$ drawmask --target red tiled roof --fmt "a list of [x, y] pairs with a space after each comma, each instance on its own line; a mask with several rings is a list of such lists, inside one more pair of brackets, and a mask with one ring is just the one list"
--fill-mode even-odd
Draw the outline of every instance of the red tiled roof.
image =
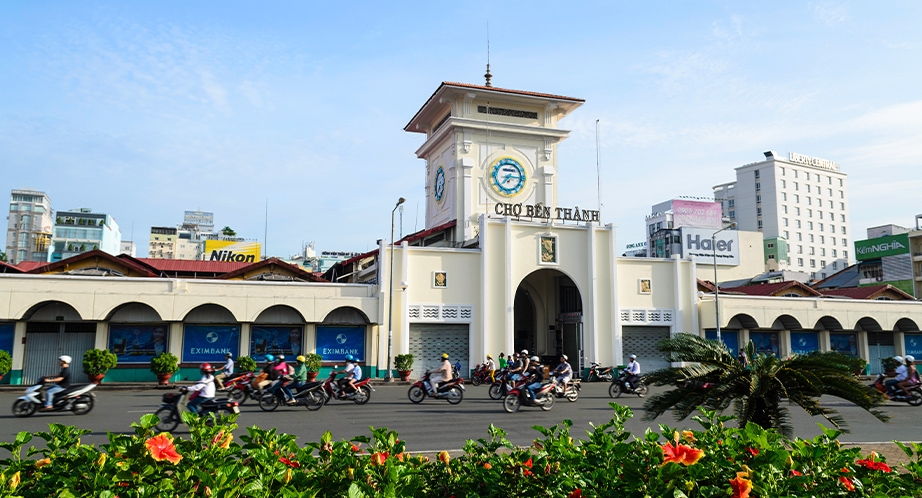
[[814, 296], [821, 296], [822, 294], [806, 285], [796, 281], [779, 282], [764, 284], [750, 285], [728, 288], [720, 288], [721, 292], [734, 292], [748, 295], [759, 296], [771, 296], [792, 288], [799, 288]]
[[868, 286], [849, 288], [828, 289], [821, 291], [823, 295], [844, 297], [854, 299], [858, 299], [867, 300], [875, 298], [889, 289], [909, 300], [914, 300], [913, 297], [901, 290], [889, 284], [881, 284], [883, 285]]
[[443, 224], [411, 234], [410, 234], [396, 242], [397, 245], [405, 240], [408, 244], [425, 237], [433, 233], [436, 233], [456, 226], [458, 220], [452, 220]]
[[311, 272], [305, 271], [301, 267], [285, 262], [273, 257], [256, 263], [250, 263], [243, 267], [233, 271], [224, 274], [219, 277], [221, 279], [230, 279], [246, 272], [255, 270], [263, 267], [275, 265], [284, 268], [293, 273], [300, 276], [308, 281], [319, 282], [327, 282], [325, 279], [317, 277]]
[[48, 262], [26, 261], [22, 261], [15, 266], [23, 272], [27, 272], [39, 267], [45, 266], [49, 264]]
[[256, 264], [252, 262], [238, 262], [195, 260], [158, 259], [150, 258], [135, 258], [140, 262], [158, 270], [163, 272], [214, 273], [227, 273]]
[[4, 262], [0, 260], [0, 273], [22, 273], [23, 271], [22, 269]]

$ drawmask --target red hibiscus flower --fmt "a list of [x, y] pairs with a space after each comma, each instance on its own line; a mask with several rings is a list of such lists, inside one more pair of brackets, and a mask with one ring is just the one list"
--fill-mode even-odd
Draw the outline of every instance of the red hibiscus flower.
[[760, 452], [760, 450], [755, 448], [747, 448], [747, 451], [753, 456], [757, 456]]
[[792, 469], [790, 470], [790, 474], [793, 478], [793, 476], [800, 476], [804, 475], [800, 472], [794, 469]]
[[671, 462], [686, 465], [692, 465], [698, 462], [704, 455], [703, 450], [696, 449], [686, 445], [680, 444], [673, 445], [672, 443], [667, 443], [662, 446], [662, 450], [664, 455], [664, 465]]
[[296, 462], [284, 457], [280, 457], [279, 460], [282, 463], [292, 468], [298, 468], [300, 467], [300, 463]]
[[862, 460], [857, 460], [855, 463], [871, 470], [878, 470], [887, 473], [891, 472], [892, 468], [884, 462], [879, 462], [875, 461], [873, 456], [869, 458]]
[[752, 490], [752, 482], [749, 480], [738, 476], [729, 480], [733, 491], [732, 498], [749, 498], [749, 495]]
[[531, 456], [527, 461], [523, 463], [523, 467], [524, 466], [530, 469], [533, 467], [533, 462]]
[[354, 452], [358, 452], [360, 451], [360, 447], [357, 445], [353, 443], [351, 443], [351, 451]]
[[581, 490], [582, 489], [578, 488], [569, 494], [567, 498], [580, 498], [582, 497]]
[[384, 465], [385, 461], [388, 456], [388, 452], [379, 452], [371, 455], [371, 462], [373, 466], [379, 466]]
[[839, 476], [839, 481], [845, 486], [848, 491], [854, 491], [855, 487], [852, 482], [850, 478], [844, 476], [840, 477]]
[[182, 456], [178, 454], [170, 436], [166, 433], [162, 433], [147, 440], [145, 444], [151, 455], [156, 461], [161, 461], [166, 460], [173, 464], [177, 464], [182, 460]]

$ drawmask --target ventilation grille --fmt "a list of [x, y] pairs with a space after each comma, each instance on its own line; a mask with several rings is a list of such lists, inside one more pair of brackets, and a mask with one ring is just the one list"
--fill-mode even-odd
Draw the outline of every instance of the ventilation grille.
[[410, 320], [417, 322], [471, 322], [473, 318], [473, 306], [467, 305], [410, 305], [408, 308], [408, 315]]
[[620, 318], [622, 323], [635, 324], [659, 324], [666, 325], [673, 324], [674, 320], [674, 310], [668, 309], [632, 309], [630, 310], [620, 310]]

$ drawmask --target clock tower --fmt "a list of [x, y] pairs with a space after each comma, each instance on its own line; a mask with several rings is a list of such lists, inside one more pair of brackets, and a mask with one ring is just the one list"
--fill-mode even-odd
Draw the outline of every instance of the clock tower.
[[557, 146], [570, 133], [558, 127], [558, 121], [585, 101], [569, 97], [493, 87], [488, 81], [486, 86], [459, 83], [443, 82], [407, 125], [404, 131], [425, 133], [427, 139], [415, 154], [426, 162], [426, 229], [457, 221], [452, 242], [461, 243], [477, 236], [477, 219], [482, 214], [496, 217], [496, 204], [524, 204], [557, 207]]

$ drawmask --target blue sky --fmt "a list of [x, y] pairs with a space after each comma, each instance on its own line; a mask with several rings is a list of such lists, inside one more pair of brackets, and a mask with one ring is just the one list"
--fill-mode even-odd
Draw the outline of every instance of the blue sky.
[[761, 160], [763, 151], [796, 152], [836, 161], [849, 176], [852, 237], [862, 239], [867, 227], [890, 223], [910, 226], [918, 213], [922, 166], [922, 4], [909, 2], [526, 2], [277, 2], [42, 2], [4, 2], [0, 16], [0, 189], [32, 188], [48, 192], [57, 211], [86, 206], [115, 216], [126, 240], [134, 236], [144, 257], [150, 227], [180, 224], [185, 209], [214, 211], [217, 226], [230, 225], [242, 236], [262, 240], [268, 200], [268, 253], [287, 257], [312, 240], [319, 250], [366, 251], [389, 234], [389, 213], [397, 197], [407, 197], [403, 233], [423, 228], [424, 163], [413, 155], [424, 137], [401, 130], [442, 81], [483, 83], [488, 21], [494, 86], [582, 97], [587, 103], [561, 123], [572, 132], [559, 151], [559, 204], [592, 208], [597, 204], [595, 120], [600, 120], [602, 221], [617, 225], [619, 247], [644, 239], [644, 219], [652, 204], [680, 195], [709, 196], [713, 185], [735, 180], [734, 167]]

